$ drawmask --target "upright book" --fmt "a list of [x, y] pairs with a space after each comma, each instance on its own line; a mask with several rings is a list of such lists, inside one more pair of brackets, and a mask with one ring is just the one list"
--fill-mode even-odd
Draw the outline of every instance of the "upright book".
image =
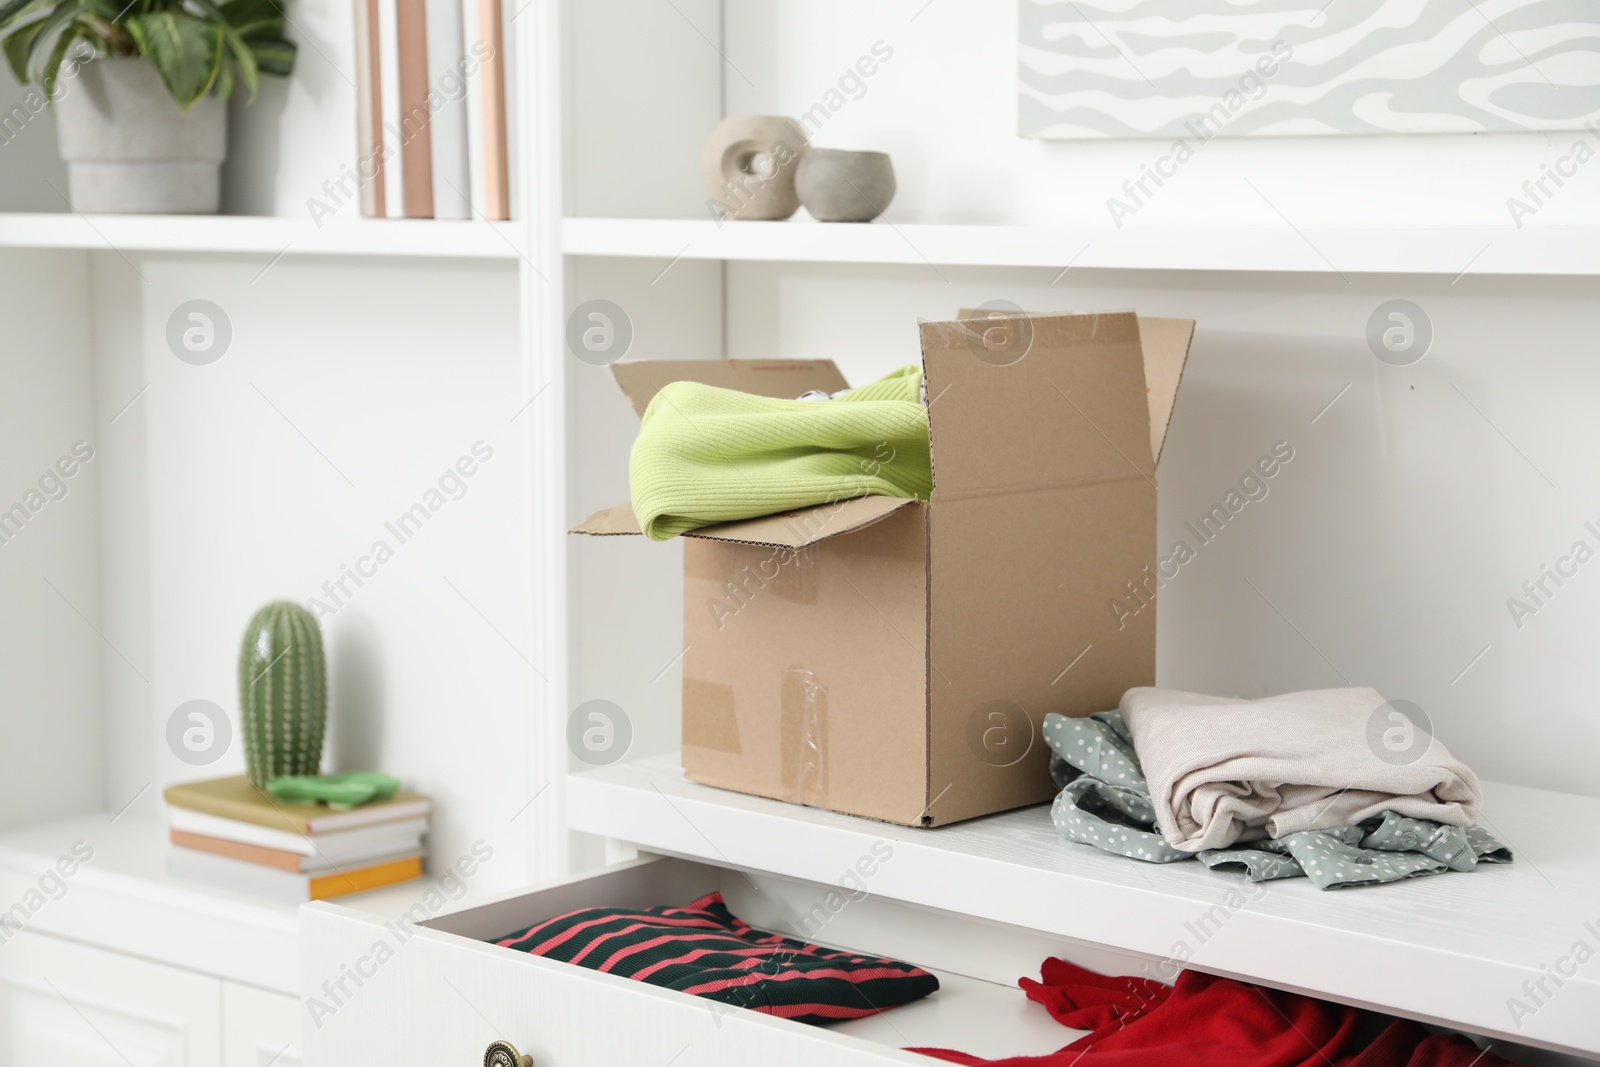
[[462, 0], [426, 0], [427, 49], [431, 86], [428, 103], [432, 109], [430, 124], [431, 145], [433, 218], [463, 220], [471, 217], [468, 151], [468, 110]]
[[481, 211], [488, 220], [510, 219], [510, 188], [506, 106], [507, 58], [502, 5], [500, 0], [479, 0], [479, 29], [484, 45], [481, 72], [481, 105], [483, 132], [482, 165], [484, 169], [484, 200]]
[[515, 117], [511, 112], [508, 9], [501, 0], [353, 0], [357, 67], [357, 161], [362, 180], [361, 211], [370, 217], [509, 220], [512, 206], [509, 128]]
[[468, 175], [470, 186], [468, 197], [474, 217], [482, 217], [485, 205], [484, 118], [482, 105], [485, 57], [489, 50], [482, 31], [479, 0], [460, 0], [465, 50], [466, 113], [468, 142]]
[[430, 102], [427, 19], [427, 0], [395, 0], [398, 43], [399, 85], [399, 122], [401, 129], [401, 149], [400, 162], [403, 173], [404, 216], [410, 218], [432, 218], [434, 214], [432, 164], [432, 128]]
[[404, 131], [401, 121], [401, 103], [397, 0], [376, 0], [379, 17], [378, 43], [379, 47], [379, 71], [382, 150], [385, 166], [384, 173], [386, 218], [405, 218], [404, 173], [402, 162]]
[[357, 113], [357, 175], [360, 186], [360, 208], [362, 216], [380, 218], [387, 214], [383, 132], [383, 116], [382, 49], [379, 37], [380, 25], [379, 0], [353, 0], [355, 23]]

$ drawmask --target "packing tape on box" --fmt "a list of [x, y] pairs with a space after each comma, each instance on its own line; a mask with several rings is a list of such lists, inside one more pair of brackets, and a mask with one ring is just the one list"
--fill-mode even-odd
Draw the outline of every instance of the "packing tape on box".
[[818, 682], [813, 672], [803, 668], [791, 668], [783, 672], [780, 686], [782, 791], [785, 798], [795, 803], [823, 807], [829, 806], [827, 722], [828, 718], [827, 689]]

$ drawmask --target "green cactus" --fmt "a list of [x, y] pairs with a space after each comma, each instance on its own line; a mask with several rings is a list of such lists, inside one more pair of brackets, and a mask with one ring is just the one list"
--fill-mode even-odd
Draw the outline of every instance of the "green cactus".
[[268, 780], [285, 775], [316, 775], [319, 771], [326, 719], [326, 670], [320, 630], [311, 612], [291, 601], [275, 601], [261, 608], [250, 620], [242, 639], [238, 663], [239, 690], [243, 738], [249, 779], [257, 788], [264, 788]]

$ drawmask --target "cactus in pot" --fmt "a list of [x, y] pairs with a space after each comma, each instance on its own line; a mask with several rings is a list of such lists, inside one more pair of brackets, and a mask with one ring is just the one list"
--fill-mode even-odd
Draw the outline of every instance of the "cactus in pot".
[[285, 775], [313, 775], [318, 774], [325, 729], [326, 697], [325, 661], [319, 626], [310, 612], [292, 601], [275, 601], [259, 609], [246, 627], [241, 644], [238, 667], [242, 729], [249, 778], [256, 787], [263, 788], [268, 780]]

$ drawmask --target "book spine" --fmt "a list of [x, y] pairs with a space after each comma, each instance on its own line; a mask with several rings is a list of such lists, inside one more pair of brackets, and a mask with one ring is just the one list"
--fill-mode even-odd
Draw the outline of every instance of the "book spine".
[[489, 220], [506, 220], [510, 218], [510, 191], [506, 105], [507, 60], [505, 45], [506, 37], [500, 0], [479, 0], [480, 31], [485, 45], [482, 67], [482, 118], [484, 129], [484, 192], [483, 215]]
[[309, 900], [325, 900], [421, 878], [423, 871], [422, 858], [418, 856], [405, 858], [374, 866], [333, 873], [309, 878], [307, 884]]
[[378, 0], [353, 0], [355, 23], [357, 111], [357, 174], [360, 191], [360, 210], [363, 217], [380, 218], [386, 215], [385, 179], [383, 161], [381, 51], [378, 38], [379, 24]]
[[241, 842], [207, 836], [173, 828], [169, 829], [169, 840], [173, 845], [205, 852], [296, 874], [302, 873], [309, 858], [299, 854]]
[[429, 68], [432, 78], [430, 100], [436, 103], [431, 118], [433, 198], [433, 217], [439, 219], [470, 219], [468, 164], [464, 33], [460, 0], [426, 0]]
[[431, 115], [429, 105], [426, 0], [397, 0], [397, 17], [401, 143], [401, 166], [404, 173], [404, 216], [411, 218], [431, 218], [433, 214]]
[[483, 61], [487, 46], [483, 38], [479, 14], [479, 0], [458, 0], [463, 24], [465, 98], [463, 102], [467, 123], [467, 151], [469, 218], [482, 215], [485, 202], [484, 178]]
[[376, 0], [379, 16], [379, 80], [381, 88], [381, 123], [382, 157], [384, 161], [385, 217], [393, 218], [404, 217], [404, 173], [401, 164], [402, 137], [401, 116], [397, 0]]

